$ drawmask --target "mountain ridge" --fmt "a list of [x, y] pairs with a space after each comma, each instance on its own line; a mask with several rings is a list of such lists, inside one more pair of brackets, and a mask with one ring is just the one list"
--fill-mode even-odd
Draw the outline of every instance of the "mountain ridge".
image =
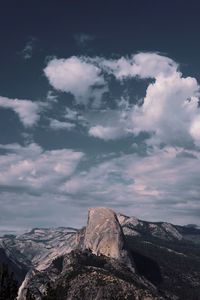
[[[187, 281], [187, 291], [184, 293], [193, 293], [198, 295], [195, 299], [199, 299], [200, 291], [200, 232], [199, 228], [175, 225], [165, 222], [149, 222], [121, 214], [115, 214], [113, 211], [113, 222], [117, 222], [119, 227], [119, 232], [122, 231], [127, 249], [129, 258], [133, 259], [132, 272], [135, 268], [137, 275], [146, 280], [157, 288], [157, 295], [159, 296], [159, 290], [165, 291], [175, 297], [179, 297], [184, 289], [184, 282]], [[84, 247], [85, 238], [88, 227], [87, 226], [80, 229], [60, 227], [56, 228], [35, 228], [24, 234], [16, 236], [5, 236], [0, 238], [0, 249], [5, 252], [9, 265], [11, 260], [16, 265], [23, 270], [25, 278], [18, 278], [19, 286], [21, 284], [20, 293], [27, 282], [30, 284], [32, 278], [38, 274], [45, 274], [46, 270], [51, 267], [54, 260], [60, 257], [65, 257], [73, 251], [83, 251], [76, 256], [81, 259], [85, 256], [81, 253], [91, 247]], [[175, 282], [180, 282], [180, 287], [175, 287], [175, 293], [173, 294], [172, 282], [170, 275], [173, 269], [173, 264], [176, 265], [175, 272]], [[106, 215], [102, 223], [103, 229], [99, 231], [99, 235], [103, 232], [103, 244], [107, 243], [110, 238], [105, 240], [106, 234], [105, 228], [106, 220]], [[84, 266], [84, 262], [81, 270], [93, 270], [94, 266]], [[99, 271], [100, 278], [108, 270], [104, 268]], [[187, 271], [183, 266], [183, 263], [189, 266]], [[169, 260], [169, 265], [165, 264], [165, 260]], [[48, 286], [44, 286], [44, 295]], [[26, 295], [18, 300], [26, 299]], [[96, 243], [96, 237], [91, 239]], [[187, 295], [185, 299], [190, 300]], [[19, 270], [15, 270], [16, 275]], [[84, 276], [84, 281], [88, 278]], [[108, 252], [99, 254], [108, 254]], [[173, 298], [177, 300], [182, 298]], [[97, 220], [96, 226], [99, 225]], [[109, 228], [113, 227], [109, 224]], [[108, 257], [108, 260], [113, 257]], [[59, 272], [58, 277], [61, 276]], [[111, 236], [113, 235], [111, 230]], [[117, 221], [115, 220], [116, 215]]]

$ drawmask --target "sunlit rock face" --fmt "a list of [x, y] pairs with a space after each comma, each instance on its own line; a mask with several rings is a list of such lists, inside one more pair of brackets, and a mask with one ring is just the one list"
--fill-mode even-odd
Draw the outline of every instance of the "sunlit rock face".
[[128, 261], [128, 254], [125, 249], [125, 244], [124, 235], [115, 212], [108, 208], [100, 207], [96, 208], [90, 208], [88, 214], [88, 221], [85, 234], [84, 247], [91, 250], [93, 254], [98, 255], [103, 255], [120, 260]]
[[[18, 236], [9, 235], [0, 238], [0, 262], [6, 263], [19, 283], [18, 300], [30, 300], [29, 294], [34, 300], [48, 300], [57, 299], [64, 300], [113, 299], [113, 294], [117, 300], [130, 299], [157, 300], [164, 299], [171, 300], [182, 299], [189, 300], [194, 298], [199, 300], [200, 288], [199, 278], [200, 274], [199, 254], [200, 230], [193, 226], [180, 226], [162, 222], [149, 222], [140, 220], [134, 217], [129, 217], [118, 213], [117, 216], [110, 208], [91, 208], [88, 213], [88, 225], [80, 230], [72, 228], [37, 228]], [[50, 299], [45, 296], [50, 285]], [[191, 267], [185, 269], [185, 265]]]

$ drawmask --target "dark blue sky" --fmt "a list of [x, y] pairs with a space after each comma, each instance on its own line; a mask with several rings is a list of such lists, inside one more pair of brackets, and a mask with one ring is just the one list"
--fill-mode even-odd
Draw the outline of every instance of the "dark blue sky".
[[[0, 77], [1, 81], [2, 92], [11, 96], [26, 97], [39, 97], [45, 93], [45, 81], [42, 77], [41, 68], [45, 63], [45, 57], [53, 55], [60, 57], [83, 54], [104, 55], [104, 56], [129, 54], [141, 51], [158, 51], [166, 54], [182, 64], [182, 68], [192, 75], [199, 76], [198, 72], [200, 65], [199, 55], [200, 51], [200, 43], [199, 39], [200, 31], [200, 1], [177, 1], [136, 0], [126, 1], [92, 1], [20, 1], [8, 0], [1, 1], [0, 20], [0, 30], [1, 44], [0, 55], [2, 72]], [[36, 49], [33, 61], [22, 64], [18, 55], [30, 37], [36, 38]], [[91, 43], [90, 49], [79, 49], [74, 42], [74, 35], [83, 32], [94, 36], [98, 38]]]
[[[198, 106], [200, 74], [200, 2], [178, 0], [168, 1], [148, 0], [100, 1], [2, 0], [0, 6], [0, 37], [1, 41], [0, 54], [0, 165], [0, 202], [2, 209], [0, 220], [0, 231], [20, 230], [34, 226], [83, 225], [88, 206], [107, 205], [121, 212], [152, 220], [165, 220], [177, 223], [197, 223], [200, 211], [199, 195], [200, 191], [198, 185], [200, 177], [199, 159], [200, 153], [200, 115]], [[76, 214], [80, 214], [80, 218], [75, 221]]]

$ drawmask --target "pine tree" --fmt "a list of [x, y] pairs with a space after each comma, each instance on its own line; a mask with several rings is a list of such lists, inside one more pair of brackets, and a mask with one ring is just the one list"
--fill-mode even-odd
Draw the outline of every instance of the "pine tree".
[[14, 276], [13, 272], [9, 272], [8, 267], [6, 264], [0, 264], [0, 300], [15, 300], [17, 296], [18, 287], [17, 282], [14, 278]]

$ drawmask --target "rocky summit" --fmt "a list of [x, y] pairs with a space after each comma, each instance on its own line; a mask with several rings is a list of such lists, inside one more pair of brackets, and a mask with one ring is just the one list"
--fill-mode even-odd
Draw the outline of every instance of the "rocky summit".
[[128, 253], [128, 249], [126, 247], [125, 237], [120, 224], [118, 220], [117, 216], [113, 210], [103, 207], [96, 208], [90, 208], [88, 214], [88, 220], [85, 233], [84, 248], [91, 250], [93, 254], [98, 255], [104, 255], [112, 258], [117, 259], [123, 262], [133, 269], [133, 261], [131, 261], [131, 258]]
[[124, 236], [120, 225], [116, 215], [112, 210], [107, 208], [102, 207], [100, 208], [93, 208], [89, 209], [87, 226], [86, 228], [84, 244], [86, 249], [90, 249], [94, 254], [99, 255], [101, 254], [110, 257], [118, 259], [122, 258], [121, 257], [121, 253], [124, 248]]
[[179, 300], [200, 300], [200, 228], [193, 226], [179, 226], [163, 222], [148, 222], [116, 213], [108, 208], [99, 207], [89, 209], [87, 225], [80, 230], [72, 228], [36, 228], [24, 234], [18, 236], [8, 235], [0, 238], [0, 300], [15, 300], [18, 285], [18, 300], [96, 300], [123, 299], [154, 300], [158, 299]]

